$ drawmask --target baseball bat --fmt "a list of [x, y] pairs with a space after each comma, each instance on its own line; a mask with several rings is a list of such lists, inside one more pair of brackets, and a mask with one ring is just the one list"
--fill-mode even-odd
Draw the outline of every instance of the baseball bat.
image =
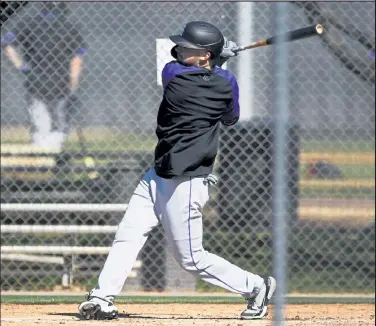
[[[323, 34], [323, 27], [320, 23], [316, 25], [314, 25], [298, 29], [282, 34], [285, 38], [285, 41], [288, 42], [315, 36]], [[259, 47], [275, 44], [278, 36], [272, 36], [270, 38], [254, 42], [247, 45], [238, 47], [234, 52], [237, 52], [246, 50]]]

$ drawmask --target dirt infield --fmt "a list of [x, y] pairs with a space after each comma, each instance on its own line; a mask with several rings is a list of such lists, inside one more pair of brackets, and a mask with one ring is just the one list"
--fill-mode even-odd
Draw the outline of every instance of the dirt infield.
[[[133, 304], [122, 304], [118, 306], [120, 314], [119, 319], [115, 321], [86, 321], [80, 320], [77, 314], [77, 305], [73, 304], [49, 305], [33, 305], [1, 304], [1, 324], [14, 326], [27, 325], [36, 325], [40, 326], [55, 325], [80, 326], [93, 325], [127, 325], [148, 326], [167, 325], [186, 326], [190, 325], [199, 326], [243, 326], [247, 325], [258, 326], [272, 325], [272, 306], [268, 319], [260, 321], [244, 321], [239, 319], [239, 313], [244, 309], [244, 305], [234, 304]], [[375, 320], [374, 305], [370, 304], [313, 304], [303, 305], [287, 305], [285, 314], [286, 320], [285, 325], [300, 326], [322, 326], [329, 325], [363, 326], [374, 325]]]

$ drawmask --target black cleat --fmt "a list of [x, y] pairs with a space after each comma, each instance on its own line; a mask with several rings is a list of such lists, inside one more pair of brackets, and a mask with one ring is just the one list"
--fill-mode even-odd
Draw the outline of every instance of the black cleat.
[[271, 298], [275, 291], [276, 287], [276, 281], [273, 277], [269, 276], [269, 277], [265, 279], [265, 286], [262, 287], [257, 295], [251, 298], [247, 298], [248, 303], [247, 307], [241, 314], [241, 319], [245, 319], [249, 320], [256, 319], [262, 319], [268, 315], [268, 305]]
[[117, 319], [118, 315], [118, 310], [114, 305], [112, 301], [114, 297], [109, 297], [105, 299], [97, 297], [91, 297], [90, 295], [86, 297], [88, 301], [86, 301], [80, 304], [78, 309], [81, 316], [87, 320], [108, 320]]

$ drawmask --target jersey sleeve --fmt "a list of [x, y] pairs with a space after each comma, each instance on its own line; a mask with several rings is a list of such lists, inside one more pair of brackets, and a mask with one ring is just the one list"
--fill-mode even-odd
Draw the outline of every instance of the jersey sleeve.
[[229, 82], [231, 86], [232, 90], [232, 100], [227, 108], [223, 114], [221, 119], [221, 123], [228, 126], [235, 124], [239, 119], [240, 114], [239, 97], [239, 89], [237, 81], [234, 75], [229, 78]]
[[77, 28], [73, 27], [69, 30], [71, 31], [69, 37], [71, 37], [71, 39], [69, 43], [69, 46], [71, 50], [74, 55], [83, 55], [87, 53], [87, 46], [85, 41], [82, 35]]
[[[23, 43], [27, 37], [30, 28], [28, 26], [24, 21], [20, 21], [17, 25], [9, 27], [3, 29], [1, 35], [1, 47], [5, 47], [9, 45], [19, 45]], [[35, 23], [32, 20], [31, 24]]]
[[185, 67], [180, 64], [176, 61], [171, 61], [165, 65], [162, 71], [162, 82], [163, 88], [166, 88], [167, 84], [176, 76], [181, 73], [184, 72], [185, 68]]
[[180, 63], [176, 61], [171, 61], [165, 65], [162, 71], [162, 82], [163, 88], [166, 88], [167, 84], [176, 76], [180, 74], [193, 71], [202, 70], [202, 68], [194, 66], [186, 65]]
[[174, 67], [171, 61], [164, 66], [164, 67], [161, 74], [162, 76], [162, 82], [163, 88], [165, 88], [170, 80], [175, 76]]

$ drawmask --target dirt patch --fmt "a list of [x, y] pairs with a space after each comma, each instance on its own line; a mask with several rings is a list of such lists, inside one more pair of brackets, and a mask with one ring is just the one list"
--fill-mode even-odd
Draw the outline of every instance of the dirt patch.
[[[15, 326], [26, 325], [36, 325], [40, 326], [55, 325], [79, 326], [94, 325], [112, 325], [163, 326], [167, 325], [186, 326], [190, 325], [199, 326], [243, 326], [247, 325], [258, 326], [272, 325], [273, 306], [269, 315], [264, 321], [244, 321], [239, 319], [240, 312], [244, 309], [244, 305], [234, 304], [229, 305], [225, 304], [146, 304], [142, 305], [136, 304], [122, 305], [118, 306], [120, 314], [119, 319], [115, 321], [80, 321], [77, 312], [77, 305], [68, 304], [58, 305], [29, 305], [1, 304], [1, 324]], [[356, 304], [346, 305], [342, 304], [316, 305], [287, 305], [285, 313], [286, 325], [299, 326], [324, 326], [328, 325], [335, 326], [363, 326], [374, 325], [374, 304]]]

